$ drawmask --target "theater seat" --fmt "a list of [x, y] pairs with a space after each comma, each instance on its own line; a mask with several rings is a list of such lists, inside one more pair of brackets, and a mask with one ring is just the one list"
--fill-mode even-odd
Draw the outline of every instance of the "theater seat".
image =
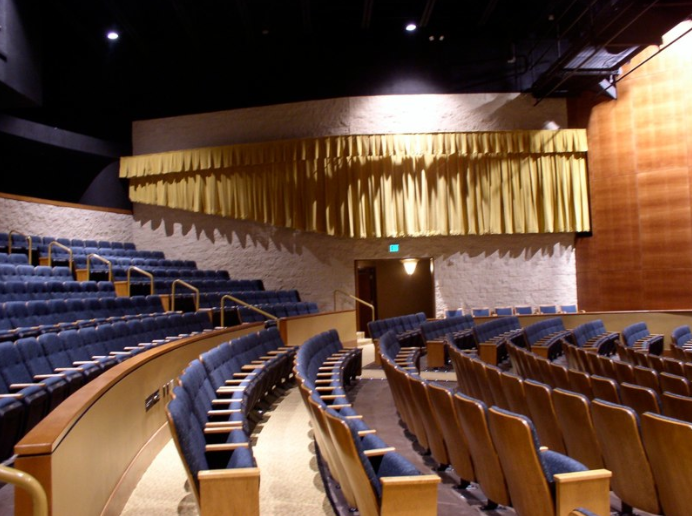
[[[606, 469], [590, 470], [582, 464], [564, 455], [548, 450], [541, 450], [535, 430], [530, 419], [522, 415], [503, 410], [496, 407], [490, 407], [488, 414], [489, 429], [504, 471], [513, 506], [518, 514], [524, 514], [536, 516], [550, 516], [566, 514], [575, 504], [588, 508], [599, 514], [609, 515], [609, 481], [612, 473]], [[583, 489], [578, 486], [582, 481], [590, 489]], [[573, 504], [565, 508], [564, 503]]]
[[614, 473], [611, 482], [612, 491], [622, 500], [622, 513], [631, 513], [631, 507], [655, 514], [661, 514], [661, 509], [656, 484], [641, 438], [638, 414], [631, 408], [595, 399], [591, 404], [591, 410], [594, 427], [603, 455], [605, 466]]

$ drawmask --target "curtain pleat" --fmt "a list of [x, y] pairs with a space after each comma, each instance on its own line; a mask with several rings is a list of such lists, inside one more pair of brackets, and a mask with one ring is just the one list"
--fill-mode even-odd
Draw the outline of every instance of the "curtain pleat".
[[359, 238], [446, 235], [467, 235], [590, 231], [586, 160], [586, 135], [584, 130], [562, 130], [388, 135], [341, 136], [188, 150], [121, 159], [120, 176], [130, 179], [130, 197], [132, 201], [340, 236]]

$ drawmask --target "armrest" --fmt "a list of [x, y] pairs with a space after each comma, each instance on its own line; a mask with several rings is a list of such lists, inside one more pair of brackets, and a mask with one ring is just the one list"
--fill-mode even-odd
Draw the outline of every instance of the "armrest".
[[[260, 512], [259, 503], [259, 492], [260, 472], [259, 468], [234, 468], [236, 469], [205, 470], [198, 473], [200, 497], [200, 514], [241, 514], [249, 516], [259, 516]], [[236, 495], [242, 492], [242, 496]]]
[[55, 369], [55, 371], [59, 372], [72, 371], [78, 371], [83, 372], [84, 370], [83, 368], [79, 367], [60, 367]]
[[597, 469], [581, 472], [554, 474], [556, 493], [556, 514], [567, 514], [576, 507], [585, 507], [598, 514], [610, 514], [610, 500], [609, 496], [611, 472], [605, 469]]
[[0, 394], [0, 399], [16, 399], [18, 400], [23, 398], [23, 394], [19, 393], [7, 393], [3, 394]]
[[232, 443], [214, 444], [210, 444], [205, 446], [205, 451], [230, 451], [241, 448], [248, 448], [248, 442], [244, 442], [242, 443]]
[[360, 437], [367, 435], [375, 434], [378, 432], [374, 429], [366, 429], [368, 430], [364, 430], [358, 431], [358, 436], [362, 436]]
[[30, 387], [34, 387], [38, 386], [41, 387], [45, 387], [45, 384], [41, 383], [19, 383], [15, 384], [10, 384], [9, 387], [12, 390], [19, 390]]
[[58, 373], [55, 373], [51, 374], [45, 374], [35, 375], [34, 378], [36, 380], [46, 379], [55, 377], [59, 378], [63, 378], [67, 375], [59, 373]]
[[99, 362], [91, 360], [93, 361], [77, 361], [73, 362], [73, 365], [85, 365], [92, 364], [96, 364]]
[[377, 448], [368, 450], [364, 450], [364, 455], [367, 457], [374, 457], [383, 455], [387, 453], [396, 451], [396, 448], [392, 447], [388, 447], [384, 448]]
[[421, 516], [437, 516], [437, 498], [438, 484], [442, 481], [438, 475], [414, 475], [416, 476], [384, 477], [380, 479], [382, 486], [382, 494], [380, 510], [380, 516], [393, 516], [405, 513]]

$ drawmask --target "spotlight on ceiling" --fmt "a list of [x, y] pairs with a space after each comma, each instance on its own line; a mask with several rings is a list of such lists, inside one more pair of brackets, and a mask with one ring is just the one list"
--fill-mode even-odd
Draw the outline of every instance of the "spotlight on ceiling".
[[112, 31], [108, 31], [106, 36], [108, 40], [114, 41], [118, 39], [119, 37], [119, 33], [115, 31], [111, 30]]
[[414, 23], [408, 23], [405, 28], [407, 30], [405, 31], [411, 32], [415, 31], [417, 29], [417, 25]]

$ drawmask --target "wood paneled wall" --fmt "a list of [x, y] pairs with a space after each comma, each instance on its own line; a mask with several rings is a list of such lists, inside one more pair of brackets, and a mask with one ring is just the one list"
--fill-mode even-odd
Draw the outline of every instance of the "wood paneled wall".
[[[574, 100], [570, 106], [570, 123], [577, 127], [587, 124], [589, 144], [589, 169], [593, 236], [577, 238], [577, 282], [579, 307], [588, 311], [604, 310], [683, 309], [692, 307], [692, 84], [692, 35], [688, 35], [637, 69], [619, 83], [617, 100], [589, 99]], [[639, 56], [625, 72], [653, 54], [657, 50], [652, 47]]]

